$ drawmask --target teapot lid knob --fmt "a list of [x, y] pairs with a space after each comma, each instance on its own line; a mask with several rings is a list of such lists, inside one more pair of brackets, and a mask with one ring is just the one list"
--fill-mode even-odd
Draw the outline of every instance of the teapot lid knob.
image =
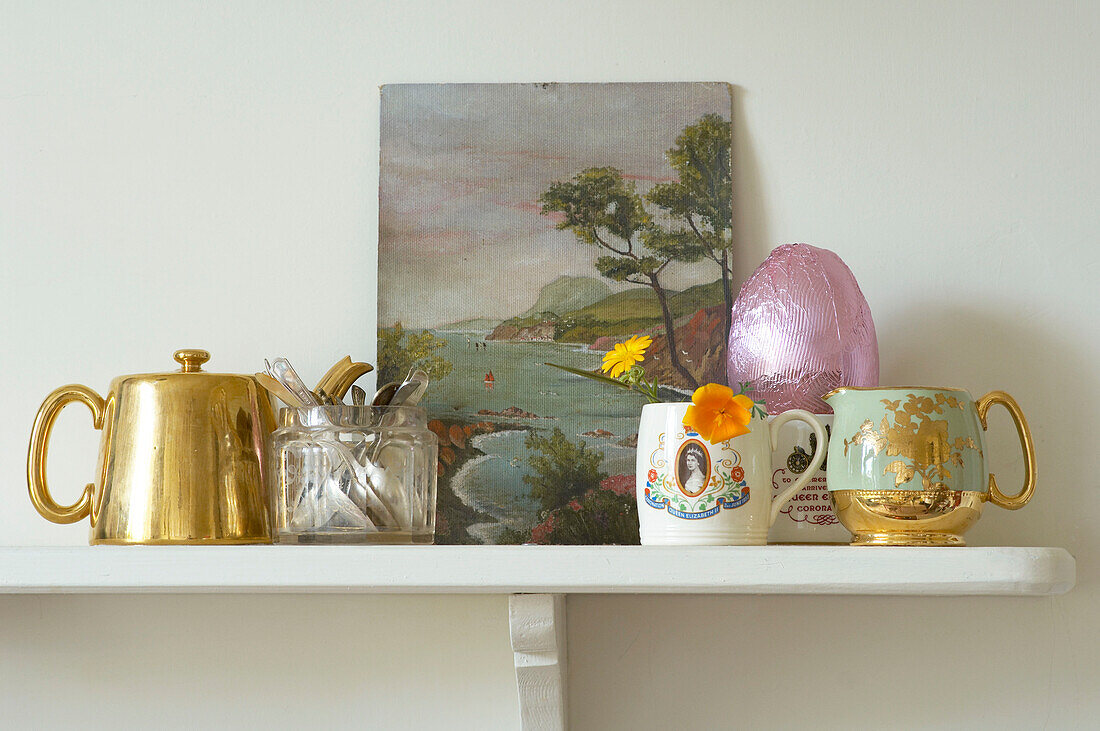
[[190, 373], [201, 372], [201, 366], [210, 359], [210, 352], [200, 349], [182, 349], [176, 351], [173, 356], [176, 361], [181, 364], [183, 373]]

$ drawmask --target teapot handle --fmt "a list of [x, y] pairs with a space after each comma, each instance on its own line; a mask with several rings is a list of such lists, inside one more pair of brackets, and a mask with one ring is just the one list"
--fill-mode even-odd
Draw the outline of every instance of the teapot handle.
[[102, 429], [104, 418], [105, 404], [103, 398], [85, 386], [74, 384], [58, 388], [46, 397], [35, 418], [28, 453], [27, 470], [28, 486], [31, 500], [38, 512], [49, 521], [62, 524], [73, 523], [90, 515], [93, 502], [94, 484], [87, 484], [78, 502], [68, 506], [61, 506], [52, 497], [47, 486], [46, 473], [47, 449], [53, 425], [60, 412], [69, 403], [80, 400], [92, 411], [94, 429]]
[[802, 421], [810, 426], [816, 438], [818, 446], [808, 467], [794, 483], [772, 500], [768, 524], [769, 528], [775, 523], [782, 507], [814, 477], [827, 456], [828, 442], [828, 435], [822, 422], [814, 415], [802, 409], [790, 409], [776, 416], [770, 423], [770, 443], [773, 454], [778, 448], [779, 429], [790, 420]]
[[1019, 509], [1028, 503], [1034, 491], [1037, 474], [1033, 440], [1026, 419], [1014, 398], [1004, 391], [993, 391], [977, 399], [976, 408], [983, 430], [988, 430], [986, 417], [989, 409], [992, 405], [999, 403], [1008, 410], [1016, 427], [1024, 457], [1024, 466], [1025, 482], [1023, 488], [1014, 496], [1005, 496], [998, 488], [995, 476], [991, 471], [989, 478], [989, 500], [1000, 507], [1012, 510]]

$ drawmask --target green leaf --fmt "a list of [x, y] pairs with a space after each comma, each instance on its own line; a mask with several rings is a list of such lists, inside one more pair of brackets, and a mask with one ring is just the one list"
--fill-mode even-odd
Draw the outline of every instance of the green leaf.
[[633, 390], [630, 384], [624, 382], [599, 373], [594, 372], [549, 362], [543, 364], [566, 371], [570, 373], [588, 378], [628, 390]]
[[630, 383], [598, 373], [584, 370], [549, 362], [543, 364], [563, 370], [567, 372], [627, 390], [635, 391], [642, 394], [652, 403], [660, 403], [661, 399], [657, 395], [655, 390], [641, 387], [635, 387]]

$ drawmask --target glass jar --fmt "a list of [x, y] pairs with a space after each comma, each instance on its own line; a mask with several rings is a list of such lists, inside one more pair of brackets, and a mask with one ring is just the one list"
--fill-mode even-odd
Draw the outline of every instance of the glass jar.
[[272, 433], [270, 454], [275, 541], [281, 543], [431, 543], [434, 538], [436, 499], [438, 439], [427, 427], [427, 412], [416, 406], [381, 407], [337, 405], [306, 408], [282, 408], [279, 413], [280, 426]]

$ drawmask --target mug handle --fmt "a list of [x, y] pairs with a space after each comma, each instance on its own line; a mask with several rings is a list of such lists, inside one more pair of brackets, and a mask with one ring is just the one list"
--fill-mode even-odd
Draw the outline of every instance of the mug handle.
[[94, 429], [102, 429], [104, 417], [105, 405], [103, 398], [85, 386], [73, 384], [58, 388], [46, 397], [35, 418], [28, 452], [27, 471], [28, 485], [31, 501], [40, 514], [51, 522], [63, 524], [76, 522], [90, 515], [95, 484], [88, 483], [77, 503], [67, 506], [61, 506], [53, 499], [47, 486], [46, 475], [47, 448], [53, 425], [60, 412], [69, 402], [80, 401], [92, 411]]
[[1012, 510], [1019, 509], [1028, 503], [1034, 491], [1037, 474], [1033, 440], [1026, 419], [1014, 398], [1004, 391], [991, 391], [976, 401], [976, 408], [983, 430], [988, 430], [986, 417], [990, 406], [1000, 403], [1008, 410], [1017, 430], [1024, 456], [1024, 464], [1025, 480], [1023, 488], [1014, 496], [1005, 496], [998, 488], [995, 476], [991, 471], [989, 478], [989, 500], [1000, 507]]
[[818, 447], [809, 465], [802, 475], [795, 481], [793, 485], [782, 492], [772, 500], [769, 521], [769, 528], [773, 525], [779, 514], [780, 509], [800, 490], [807, 484], [817, 472], [826, 458], [828, 446], [828, 436], [822, 422], [815, 416], [809, 412], [801, 409], [791, 409], [780, 414], [771, 421], [770, 428], [770, 437], [771, 447], [773, 454], [778, 448], [778, 440], [780, 428], [789, 421], [793, 420], [805, 422], [811, 427], [816, 437]]

